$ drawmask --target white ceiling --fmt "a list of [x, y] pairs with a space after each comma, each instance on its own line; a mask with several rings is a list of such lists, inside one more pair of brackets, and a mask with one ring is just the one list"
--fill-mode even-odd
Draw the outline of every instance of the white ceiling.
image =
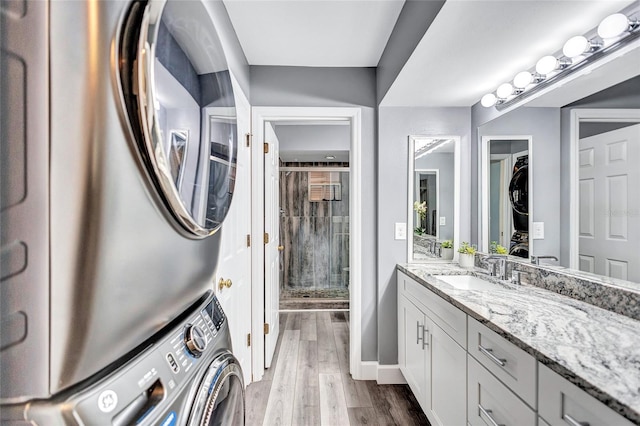
[[530, 69], [540, 57], [556, 52], [572, 36], [585, 33], [598, 25], [603, 18], [628, 6], [634, 0], [565, 1], [514, 0], [448, 0], [430, 27], [383, 100], [382, 106], [472, 106], [485, 94], [494, 91], [501, 83], [510, 81], [519, 71]]
[[250, 65], [304, 66], [325, 67], [376, 67], [404, 3], [403, 0], [223, 0], [243, 50]]

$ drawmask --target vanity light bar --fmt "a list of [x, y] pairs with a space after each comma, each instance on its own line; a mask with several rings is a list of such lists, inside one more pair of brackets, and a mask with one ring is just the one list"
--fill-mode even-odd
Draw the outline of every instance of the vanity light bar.
[[532, 71], [523, 71], [517, 74], [512, 83], [502, 83], [495, 92], [484, 95], [480, 101], [482, 106], [487, 107], [495, 106], [498, 111], [503, 110], [524, 99], [528, 98], [561, 80], [640, 38], [640, 21], [621, 13], [616, 13], [603, 19], [597, 29], [597, 35], [590, 39], [585, 36], [575, 36], [568, 40], [563, 47], [560, 57], [553, 55], [546, 56], [540, 59]]

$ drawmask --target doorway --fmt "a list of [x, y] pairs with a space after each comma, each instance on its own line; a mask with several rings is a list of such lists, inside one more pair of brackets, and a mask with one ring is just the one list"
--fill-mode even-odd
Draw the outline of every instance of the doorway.
[[[362, 377], [360, 304], [361, 248], [361, 225], [358, 219], [361, 211], [361, 199], [360, 108], [255, 107], [253, 111], [253, 127], [254, 131], [252, 184], [254, 188], [264, 188], [265, 191], [254, 190], [252, 202], [253, 206], [264, 206], [263, 210], [259, 208], [252, 209], [253, 238], [261, 240], [264, 234], [265, 244], [253, 246], [252, 284], [253, 288], [252, 307], [254, 321], [252, 328], [255, 335], [263, 334], [265, 339], [255, 339], [252, 348], [254, 359], [254, 381], [260, 380], [272, 360], [279, 330], [276, 312], [280, 309], [273, 302], [281, 287], [279, 275], [276, 280], [271, 273], [273, 268], [269, 267], [269, 274], [265, 274], [265, 267], [271, 265], [271, 259], [284, 257], [285, 246], [280, 239], [281, 216], [290, 216], [285, 208], [274, 211], [273, 203], [279, 204], [279, 198], [275, 201], [274, 191], [280, 192], [280, 182], [276, 186], [266, 185], [265, 176], [269, 176], [270, 182], [286, 178], [287, 166], [316, 168], [317, 164], [309, 164], [298, 157], [298, 161], [283, 161], [278, 153], [277, 173], [273, 175], [270, 169], [275, 161], [272, 155], [281, 149], [278, 135], [274, 129], [281, 125], [291, 124], [300, 125], [324, 125], [331, 123], [346, 126], [349, 134], [348, 173], [343, 174], [344, 170], [332, 171], [322, 170], [324, 175], [327, 171], [335, 176], [313, 176], [313, 187], [309, 189], [310, 173], [320, 170], [306, 170], [307, 194], [322, 199], [314, 204], [317, 210], [324, 203], [335, 203], [340, 198], [347, 198], [349, 220], [344, 220], [344, 214], [340, 215], [342, 222], [335, 229], [348, 230], [348, 262], [333, 262], [342, 268], [347, 267], [348, 278], [341, 278], [339, 282], [348, 282], [349, 319], [352, 336], [349, 353], [350, 372], [355, 379]], [[263, 147], [267, 135], [274, 140]], [[327, 283], [331, 283], [331, 272], [326, 272]], [[312, 202], [307, 202], [307, 208], [313, 208]], [[264, 156], [268, 152], [269, 162]], [[322, 152], [328, 152], [325, 145]], [[333, 238], [336, 245], [339, 238]], [[342, 190], [337, 190], [339, 183]], [[268, 188], [273, 188], [270, 194]], [[336, 266], [328, 270], [335, 270]]]

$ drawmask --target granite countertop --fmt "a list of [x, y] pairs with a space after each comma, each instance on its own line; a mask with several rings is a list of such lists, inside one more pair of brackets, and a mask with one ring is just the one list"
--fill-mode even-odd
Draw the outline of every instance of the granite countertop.
[[399, 269], [447, 301], [532, 355], [539, 361], [634, 423], [640, 424], [640, 321], [531, 285], [517, 285], [487, 277], [476, 268], [470, 273], [501, 284], [494, 289], [481, 291], [457, 289], [433, 277], [433, 275], [454, 275], [469, 274], [470, 270], [461, 268], [454, 264], [398, 264]]

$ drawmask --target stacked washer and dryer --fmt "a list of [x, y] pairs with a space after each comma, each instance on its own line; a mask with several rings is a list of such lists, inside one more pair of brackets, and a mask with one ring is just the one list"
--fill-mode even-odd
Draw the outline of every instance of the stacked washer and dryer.
[[244, 390], [241, 368], [232, 354], [228, 322], [212, 290], [220, 240], [218, 230], [227, 213], [234, 189], [237, 136], [234, 95], [226, 60], [206, 2], [170, 0], [133, 1], [128, 0], [68, 2], [1, 2], [2, 60], [2, 154], [0, 303], [2, 319], [0, 355], [0, 414], [3, 424], [228, 425], [244, 423]]
[[513, 168], [513, 172], [509, 187], [509, 194], [512, 210], [514, 231], [511, 238], [509, 250], [510, 255], [526, 258], [529, 258], [529, 211], [528, 200], [529, 196], [528, 189], [528, 170], [529, 154], [518, 157]]

